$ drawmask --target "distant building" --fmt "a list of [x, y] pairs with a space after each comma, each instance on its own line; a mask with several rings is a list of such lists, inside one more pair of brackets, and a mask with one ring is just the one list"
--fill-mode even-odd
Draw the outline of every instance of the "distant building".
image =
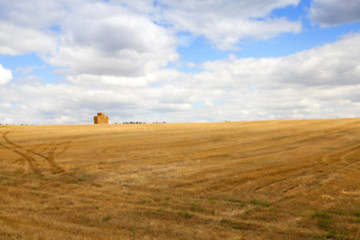
[[94, 116], [94, 124], [109, 124], [109, 117], [104, 114], [106, 113], [97, 113], [97, 116]]

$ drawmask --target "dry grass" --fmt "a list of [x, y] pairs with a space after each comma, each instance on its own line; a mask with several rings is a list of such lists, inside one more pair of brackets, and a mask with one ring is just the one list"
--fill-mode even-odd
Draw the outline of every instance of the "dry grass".
[[360, 239], [360, 119], [276, 121], [190, 124], [104, 125], [39, 126], [0, 126], [0, 239], [206, 239]]

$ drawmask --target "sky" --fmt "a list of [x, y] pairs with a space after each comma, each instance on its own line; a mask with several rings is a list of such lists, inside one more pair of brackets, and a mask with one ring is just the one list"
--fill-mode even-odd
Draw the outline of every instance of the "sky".
[[296, 119], [341, 118], [360, 117], [360, 0], [169, 0], [0, 0], [0, 124], [91, 124], [97, 112], [105, 112], [110, 118], [110, 123], [120, 123], [128, 121], [155, 122], [209, 122]]

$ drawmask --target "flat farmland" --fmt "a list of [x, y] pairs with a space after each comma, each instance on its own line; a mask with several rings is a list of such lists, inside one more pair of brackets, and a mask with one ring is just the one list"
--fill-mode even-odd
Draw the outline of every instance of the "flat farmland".
[[204, 239], [360, 239], [360, 119], [337, 119], [333, 120], [300, 120], [206, 123], [124, 125], [65, 125], [43, 126], [0, 126], [0, 239]]

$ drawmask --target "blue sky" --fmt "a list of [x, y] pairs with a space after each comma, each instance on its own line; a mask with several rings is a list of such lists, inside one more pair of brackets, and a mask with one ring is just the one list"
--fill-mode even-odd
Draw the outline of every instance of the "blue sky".
[[31, 0], [21, 4], [0, 0], [0, 124], [56, 124], [91, 123], [93, 115], [100, 111], [107, 112], [112, 122], [135, 121], [199, 122], [256, 120], [359, 117], [360, 113], [360, 28], [360, 0], [350, 0], [343, 3], [332, 0], [265, 0], [261, 1], [239, 0], [221, 0], [215, 1], [185, 0], [181, 2], [173, 0], [122, 0], [96, 1], [90, 0], [60, 1]]

